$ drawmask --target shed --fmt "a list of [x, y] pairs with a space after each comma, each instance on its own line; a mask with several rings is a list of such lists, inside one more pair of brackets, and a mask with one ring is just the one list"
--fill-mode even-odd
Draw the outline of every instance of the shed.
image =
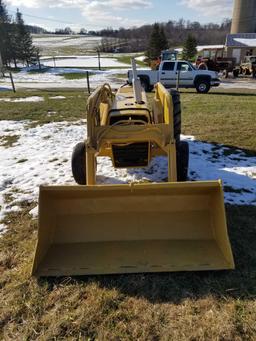
[[252, 55], [256, 55], [256, 33], [239, 33], [237, 34], [231, 34], [227, 35], [226, 44], [226, 49], [227, 57], [230, 58], [235, 58], [238, 65], [240, 62], [244, 60], [245, 56]]

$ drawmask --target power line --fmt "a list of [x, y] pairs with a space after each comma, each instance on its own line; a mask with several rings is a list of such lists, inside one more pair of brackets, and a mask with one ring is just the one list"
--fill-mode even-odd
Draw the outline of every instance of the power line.
[[[22, 15], [28, 17], [35, 18], [37, 19], [50, 21], [55, 22], [67, 24], [75, 25], [75, 24], [71, 22], [58, 20], [44, 17], [36, 16], [28, 14], [26, 14], [22, 12]], [[16, 13], [15, 11], [11, 10], [9, 10], [11, 11], [9, 12]]]
[[[38, 16], [27, 14], [22, 12], [22, 15], [26, 17], [29, 17], [42, 20], [54, 22], [67, 24], [72, 25], [78, 25], [82, 27], [84, 26], [93, 27], [100, 27], [97, 25], [90, 24], [82, 23], [84, 24], [78, 23], [76, 23], [76, 24], [72, 22], [59, 20]], [[16, 14], [16, 11], [10, 10], [9, 11], [11, 12], [15, 14]]]

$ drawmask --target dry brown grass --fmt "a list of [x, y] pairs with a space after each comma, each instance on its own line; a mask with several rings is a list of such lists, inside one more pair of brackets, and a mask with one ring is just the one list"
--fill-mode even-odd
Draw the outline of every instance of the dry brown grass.
[[30, 271], [36, 239], [36, 222], [32, 222], [28, 213], [32, 206], [24, 203], [23, 212], [10, 215], [7, 219], [9, 223], [9, 231], [1, 238], [0, 279], [0, 339], [5, 340], [161, 340], [221, 340], [238, 341], [256, 339], [256, 245], [256, 208], [227, 206], [229, 229], [237, 266], [235, 271], [192, 273], [179, 273], [102, 276], [37, 280], [30, 278]]

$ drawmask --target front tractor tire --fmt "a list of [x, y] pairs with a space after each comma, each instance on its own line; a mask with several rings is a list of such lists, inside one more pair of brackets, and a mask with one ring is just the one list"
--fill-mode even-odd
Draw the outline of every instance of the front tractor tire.
[[71, 163], [73, 176], [77, 184], [82, 185], [86, 185], [86, 153], [85, 144], [84, 142], [80, 142], [74, 147], [72, 155]]
[[196, 89], [198, 93], [200, 93], [207, 94], [209, 92], [211, 85], [210, 87], [210, 82], [207, 80], [201, 79], [203, 80], [198, 80], [196, 83]]

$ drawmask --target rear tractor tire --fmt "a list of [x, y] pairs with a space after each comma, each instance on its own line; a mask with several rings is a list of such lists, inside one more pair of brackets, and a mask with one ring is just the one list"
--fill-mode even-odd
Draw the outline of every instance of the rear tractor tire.
[[238, 78], [239, 76], [240, 70], [239, 69], [235, 69], [234, 68], [233, 73], [234, 78]]
[[176, 155], [177, 161], [176, 159], [177, 165], [177, 178], [178, 182], [183, 182], [187, 181], [188, 177], [189, 159], [189, 145], [187, 142], [183, 141], [182, 141], [176, 144]]
[[86, 155], [85, 144], [84, 142], [80, 142], [75, 146], [73, 150], [71, 163], [73, 176], [77, 184], [82, 185], [86, 185]]

